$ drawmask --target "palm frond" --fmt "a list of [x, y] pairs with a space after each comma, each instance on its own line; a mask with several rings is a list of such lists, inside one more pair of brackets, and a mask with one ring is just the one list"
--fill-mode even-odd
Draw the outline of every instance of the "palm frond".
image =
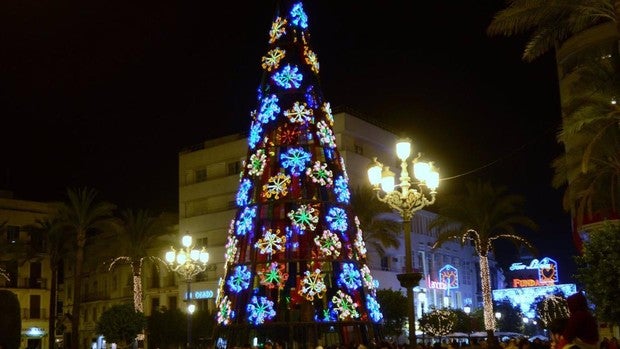
[[615, 21], [615, 12], [610, 4], [610, 0], [603, 1], [581, 0], [514, 0], [509, 2], [507, 7], [497, 12], [487, 29], [487, 35], [500, 35], [508, 37], [524, 34], [530, 34], [522, 58], [526, 61], [532, 61], [551, 50], [557, 45], [562, 43], [575, 34], [602, 22]]

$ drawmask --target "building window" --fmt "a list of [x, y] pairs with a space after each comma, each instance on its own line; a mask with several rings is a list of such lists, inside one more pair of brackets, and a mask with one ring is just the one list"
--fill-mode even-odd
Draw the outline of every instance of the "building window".
[[176, 310], [177, 308], [177, 297], [175, 296], [169, 296], [168, 299], [168, 308], [171, 310]]
[[200, 238], [196, 239], [196, 243], [195, 246], [199, 248], [202, 247], [208, 247], [208, 238], [206, 237], [202, 238]]
[[389, 269], [389, 257], [385, 256], [382, 256], [381, 259], [380, 263], [381, 265], [381, 270], [386, 271], [390, 270]]
[[56, 315], [59, 319], [60, 318], [63, 316], [64, 313], [63, 304], [64, 306], [63, 301], [59, 300], [56, 304]]
[[418, 251], [417, 256], [418, 256], [416, 266], [418, 269], [425, 273], [427, 272], [427, 267], [426, 269], [424, 264], [425, 258], [425, 252], [423, 251]]
[[364, 151], [363, 146], [356, 144], [354, 144], [354, 152], [358, 154], [363, 155], [364, 153]]
[[207, 180], [207, 172], [206, 168], [200, 168], [195, 171], [195, 181], [196, 183], [203, 182]]
[[30, 295], [30, 319], [40, 319], [41, 317], [41, 296], [39, 295]]
[[151, 315], [159, 311], [160, 307], [160, 301], [159, 297], [153, 297], [151, 300]]
[[11, 244], [12, 244], [16, 243], [19, 239], [19, 227], [17, 226], [8, 226], [6, 227], [7, 235], [7, 242]]
[[241, 165], [241, 161], [236, 161], [227, 164], [227, 169], [228, 175], [236, 175], [240, 173], [241, 171], [242, 166]]

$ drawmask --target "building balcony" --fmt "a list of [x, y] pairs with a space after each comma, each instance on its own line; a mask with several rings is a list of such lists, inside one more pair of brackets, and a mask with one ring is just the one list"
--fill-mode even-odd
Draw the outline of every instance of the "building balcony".
[[22, 278], [12, 279], [9, 281], [3, 278], [0, 278], [0, 287], [5, 288], [9, 288], [32, 289], [47, 289], [47, 279], [43, 278]]
[[91, 292], [87, 293], [82, 296], [84, 302], [88, 302], [104, 300], [109, 300], [111, 295], [107, 292], [103, 291], [97, 291], [95, 292]]
[[33, 319], [47, 320], [49, 317], [48, 310], [44, 308], [21, 308], [21, 319], [24, 320], [35, 320]]

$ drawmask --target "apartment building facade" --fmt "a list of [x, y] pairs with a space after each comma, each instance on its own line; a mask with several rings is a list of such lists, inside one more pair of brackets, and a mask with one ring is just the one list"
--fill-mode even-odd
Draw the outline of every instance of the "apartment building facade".
[[20, 348], [37, 349], [49, 349], [47, 337], [56, 335], [49, 332], [49, 318], [62, 313], [63, 306], [61, 300], [57, 305], [57, 314], [50, 314], [50, 302], [55, 301], [50, 299], [51, 275], [50, 260], [45, 249], [45, 242], [43, 236], [34, 232], [38, 220], [43, 220], [51, 216], [57, 208], [57, 204], [14, 199], [12, 193], [7, 191], [0, 191], [0, 222], [3, 226], [0, 237], [4, 246], [15, 244], [23, 244], [29, 248], [32, 253], [31, 258], [6, 254], [0, 256], [0, 267], [6, 275], [0, 275], [0, 289], [7, 290], [17, 295], [21, 311], [21, 318], [22, 338]]

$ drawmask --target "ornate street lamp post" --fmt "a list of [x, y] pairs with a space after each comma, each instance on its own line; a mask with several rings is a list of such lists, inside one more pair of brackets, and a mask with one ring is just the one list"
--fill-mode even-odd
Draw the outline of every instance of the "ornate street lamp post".
[[472, 319], [470, 315], [471, 311], [471, 306], [467, 305], [463, 307], [463, 311], [466, 313], [468, 320], [468, 345], [472, 346], [471, 345], [471, 341], [472, 323]]
[[187, 300], [187, 342], [186, 346], [189, 348], [192, 340], [191, 335], [191, 317], [195, 309], [195, 305], [191, 300], [191, 282], [196, 275], [206, 270], [209, 255], [203, 246], [200, 250], [195, 248], [191, 236], [187, 234], [182, 237], [181, 241], [183, 247], [176, 250], [173, 246], [165, 255], [165, 259], [170, 269], [176, 272], [184, 279], [187, 284], [187, 292], [186, 296]]
[[401, 162], [400, 184], [395, 185], [394, 174], [390, 171], [388, 166], [384, 166], [374, 158], [374, 164], [368, 171], [368, 177], [370, 182], [377, 194], [378, 200], [387, 204], [399, 213], [402, 219], [405, 247], [405, 273], [398, 274], [397, 277], [402, 287], [406, 289], [408, 304], [409, 342], [411, 349], [416, 347], [414, 301], [413, 287], [417, 286], [423, 275], [419, 272], [414, 272], [412, 267], [411, 232], [411, 219], [415, 213], [425, 207], [434, 203], [436, 191], [439, 183], [439, 174], [433, 168], [432, 163], [419, 162], [420, 154], [412, 160], [415, 179], [409, 176], [407, 160], [411, 153], [411, 143], [409, 138], [396, 143], [396, 153]]

